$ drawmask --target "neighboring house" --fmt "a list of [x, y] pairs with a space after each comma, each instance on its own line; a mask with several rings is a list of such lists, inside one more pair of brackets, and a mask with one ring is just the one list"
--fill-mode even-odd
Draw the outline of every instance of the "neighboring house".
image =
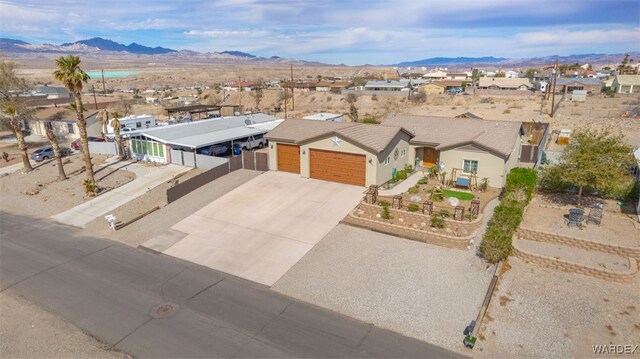
[[297, 90], [310, 91], [315, 91], [318, 83], [316, 82], [287, 82], [282, 85], [283, 88], [293, 88]]
[[325, 113], [318, 113], [312, 115], [304, 116], [303, 119], [308, 120], [328, 121], [337, 122], [342, 122], [343, 120], [343, 115], [339, 114]]
[[[79, 130], [77, 124], [77, 113], [69, 108], [55, 107], [37, 109], [34, 113], [29, 121], [29, 128], [32, 134], [46, 136], [46, 129], [51, 129], [56, 136], [63, 137], [70, 139], [74, 139], [79, 138]], [[94, 126], [98, 123], [96, 111], [86, 111], [84, 114], [87, 125], [88, 136], [93, 136], [97, 137], [101, 136], [100, 131], [96, 132], [89, 130], [97, 127], [98, 131], [100, 126]]]
[[532, 86], [528, 78], [507, 78], [487, 77], [483, 77], [479, 79], [478, 88], [482, 89], [499, 90], [530, 90]]
[[384, 81], [368, 81], [364, 86], [364, 90], [371, 91], [409, 91], [409, 81], [407, 80], [402, 81], [394, 80], [386, 80]]
[[468, 81], [459, 81], [451, 80], [449, 81], [440, 81], [432, 82], [424, 84], [418, 86], [418, 90], [425, 93], [430, 94], [442, 94], [447, 91], [453, 88], [459, 88], [463, 87], [463, 83], [465, 83]]
[[470, 112], [466, 112], [459, 115], [455, 116], [455, 118], [459, 118], [474, 119], [481, 119], [483, 118], [475, 114]]
[[190, 152], [194, 159], [198, 149], [213, 145], [225, 143], [232, 143], [236, 140], [241, 140], [248, 137], [266, 133], [280, 123], [275, 117], [261, 113], [245, 116], [224, 117], [150, 128], [137, 130], [129, 134], [127, 146], [130, 150], [131, 156], [143, 160], [159, 163], [171, 163], [171, 150], [180, 150]]
[[353, 82], [347, 81], [321, 81], [316, 84], [316, 91], [321, 92], [331, 92], [329, 91], [337, 92], [349, 86]]
[[447, 78], [447, 72], [439, 70], [435, 71], [434, 71], [427, 73], [425, 73], [422, 77], [423, 79], [436, 80], [442, 80]]
[[588, 92], [586, 93], [601, 93], [603, 85], [601, 80], [597, 78], [567, 78], [559, 77], [556, 81], [556, 93], [564, 93], [568, 94], [573, 92], [575, 90], [583, 90]]
[[520, 73], [516, 71], [508, 70], [509, 71], [504, 71], [505, 77], [506, 78], [516, 78], [520, 77]]
[[36, 88], [31, 94], [35, 97], [40, 97], [48, 99], [58, 99], [69, 98], [73, 95], [64, 87], [46, 86], [42, 86]]
[[612, 84], [612, 88], [614, 89], [616, 93], [640, 93], [640, 75], [617, 75], [614, 79]]
[[384, 71], [382, 74], [382, 79], [385, 80], [400, 80], [401, 77], [400, 76], [397, 70], [390, 70], [388, 71]]
[[342, 123], [288, 119], [266, 135], [269, 142], [269, 165], [271, 170], [297, 173], [306, 178], [312, 178], [361, 186], [382, 185], [391, 179], [395, 171], [403, 170], [406, 165], [433, 166], [440, 161], [449, 174], [453, 168], [458, 168], [458, 176], [469, 176], [471, 171], [477, 172], [478, 181], [486, 177], [492, 187], [503, 187], [507, 172], [517, 164], [521, 142], [521, 123], [467, 119], [391, 115], [380, 126], [357, 123]]
[[466, 80], [468, 77], [466, 73], [447, 73], [447, 79], [452, 80]]

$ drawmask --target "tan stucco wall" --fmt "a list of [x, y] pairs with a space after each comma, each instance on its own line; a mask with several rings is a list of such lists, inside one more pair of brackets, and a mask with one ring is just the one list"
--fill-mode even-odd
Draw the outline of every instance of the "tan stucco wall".
[[[505, 160], [479, 148], [471, 149], [474, 146], [465, 146], [464, 149], [453, 149], [440, 152], [440, 161], [444, 163], [448, 179], [454, 168], [463, 168], [464, 160], [474, 160], [478, 161], [478, 170], [477, 177], [478, 183], [485, 177], [489, 179], [489, 186], [494, 187], [503, 187], [505, 178]], [[458, 171], [459, 175], [463, 172]]]
[[[505, 163], [504, 171], [503, 176], [504, 180], [506, 180], [506, 178], [511, 169], [517, 166], [518, 161], [520, 157], [522, 140], [520, 136], [518, 136], [518, 137], [510, 155], [506, 160]], [[503, 185], [504, 187], [504, 182]]]
[[[403, 169], [410, 156], [409, 136], [404, 133], [398, 133], [385, 152], [378, 155], [371, 152], [341, 137], [339, 146], [335, 146], [333, 141], [334, 135], [328, 136], [324, 138], [300, 145], [300, 175], [306, 178], [310, 178], [310, 149], [317, 149], [340, 152], [359, 154], [366, 156], [366, 168], [365, 185], [381, 184], [391, 179], [391, 172], [393, 167], [399, 170]], [[277, 142], [271, 141], [269, 147], [269, 166], [270, 170], [277, 170]], [[400, 152], [405, 149], [405, 157], [399, 155], [397, 160], [393, 160], [393, 152], [397, 147]], [[384, 162], [387, 156], [391, 156], [391, 163], [385, 166]]]
[[430, 84], [422, 86], [419, 87], [419, 91], [429, 94], [443, 94], [445, 90], [445, 88], [440, 86], [434, 85], [428, 85]]

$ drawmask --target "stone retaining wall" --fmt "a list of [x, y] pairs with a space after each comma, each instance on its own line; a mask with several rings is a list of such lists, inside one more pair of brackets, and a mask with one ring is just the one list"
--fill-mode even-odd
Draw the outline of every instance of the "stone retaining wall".
[[544, 242], [569, 246], [595, 251], [618, 255], [631, 258], [640, 259], [640, 247], [635, 248], [603, 243], [574, 237], [565, 236], [549, 232], [531, 229], [524, 227], [520, 227], [517, 231], [518, 237], [521, 238], [540, 242]]
[[433, 232], [428, 228], [425, 230], [416, 229], [401, 225], [382, 222], [377, 220], [355, 216], [352, 211], [343, 221], [343, 223], [349, 224], [387, 234], [439, 246], [456, 249], [466, 250], [470, 240], [474, 237], [475, 233], [462, 237], [450, 236]]
[[514, 256], [527, 262], [549, 268], [572, 273], [580, 274], [597, 278], [619, 282], [628, 282], [632, 280], [637, 273], [637, 261], [633, 258], [629, 258], [630, 270], [627, 272], [616, 272], [609, 270], [587, 266], [539, 254], [534, 254], [521, 249], [517, 247], [517, 241], [514, 241], [513, 250], [512, 252]]

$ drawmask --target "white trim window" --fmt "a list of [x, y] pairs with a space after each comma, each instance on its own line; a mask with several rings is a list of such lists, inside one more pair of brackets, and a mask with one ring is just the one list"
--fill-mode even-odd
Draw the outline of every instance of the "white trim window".
[[463, 173], [468, 173], [473, 172], [477, 173], [478, 169], [478, 161], [476, 160], [465, 160], [467, 159], [463, 160]]
[[389, 165], [391, 161], [391, 157], [389, 156], [385, 159], [384, 163], [385, 165]]
[[401, 151], [401, 157], [405, 157], [406, 153], [406, 150], [404, 149], [402, 150]]

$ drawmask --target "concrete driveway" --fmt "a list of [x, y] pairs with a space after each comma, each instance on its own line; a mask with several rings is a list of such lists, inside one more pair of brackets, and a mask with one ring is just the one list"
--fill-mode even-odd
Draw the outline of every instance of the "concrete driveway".
[[360, 187], [304, 178], [294, 174], [270, 171], [244, 184], [173, 226], [169, 232], [142, 245], [167, 254], [260, 283], [271, 286], [295, 264], [318, 242], [337, 225], [346, 214], [355, 207], [363, 195], [364, 188]]

